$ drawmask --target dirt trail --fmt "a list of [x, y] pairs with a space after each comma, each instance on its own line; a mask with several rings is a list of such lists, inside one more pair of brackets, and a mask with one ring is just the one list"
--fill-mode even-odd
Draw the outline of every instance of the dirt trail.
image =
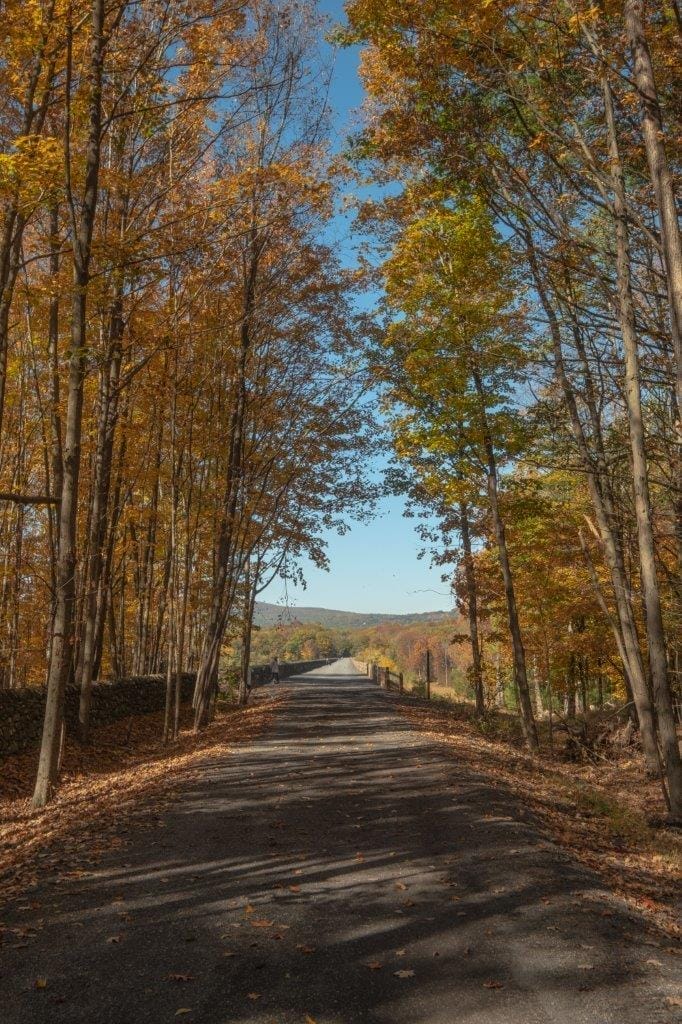
[[655, 1024], [680, 1020], [675, 983], [678, 960], [661, 947], [647, 944], [636, 921], [548, 839], [514, 796], [463, 766], [397, 714], [384, 693], [358, 675], [350, 659], [283, 685], [292, 694], [272, 730], [237, 754], [211, 763], [162, 817], [158, 829], [133, 832], [126, 848], [112, 853], [96, 871], [62, 885], [45, 887], [0, 915], [4, 923], [28, 929], [0, 954], [0, 1004], [3, 1024], [144, 1024], [180, 1020], [205, 1024], [456, 1024]]

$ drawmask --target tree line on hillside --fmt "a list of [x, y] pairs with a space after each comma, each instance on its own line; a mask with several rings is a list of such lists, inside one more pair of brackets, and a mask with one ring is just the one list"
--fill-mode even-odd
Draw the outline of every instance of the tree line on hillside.
[[486, 626], [512, 670], [527, 747], [538, 751], [533, 680], [547, 702], [555, 689], [598, 691], [605, 678], [618, 678], [639, 728], [648, 773], [663, 779], [669, 810], [682, 819], [682, 771], [675, 717], [682, 655], [682, 256], [675, 192], [678, 167], [680, 7], [674, 2], [551, 0], [545, 3], [417, 0], [348, 0], [349, 25], [340, 38], [363, 46], [364, 125], [352, 143], [351, 157], [364, 180], [391, 188], [360, 206], [359, 222], [370, 233], [386, 298], [374, 345], [375, 374], [381, 383], [397, 456], [396, 482], [412, 499], [414, 514], [437, 518], [441, 528], [422, 525], [444, 566], [452, 567], [470, 625], [472, 662], [481, 704], [491, 654], [480, 638]]
[[98, 677], [166, 673], [165, 737], [177, 735], [181, 674], [196, 670], [195, 726], [200, 729], [211, 717], [223, 640], [250, 633], [255, 597], [277, 572], [285, 574], [300, 554], [325, 564], [321, 530], [338, 526], [365, 500], [361, 469], [369, 444], [357, 347], [363, 331], [351, 307], [353, 283], [323, 234], [336, 203], [337, 182], [327, 143], [327, 72], [319, 56], [322, 24], [312, 3], [278, 0], [90, 0], [81, 6], [62, 0], [4, 3], [0, 73], [0, 686], [10, 688], [47, 683], [47, 705], [34, 802], [45, 805], [57, 785], [66, 685], [80, 686], [79, 736], [89, 739], [91, 682]]

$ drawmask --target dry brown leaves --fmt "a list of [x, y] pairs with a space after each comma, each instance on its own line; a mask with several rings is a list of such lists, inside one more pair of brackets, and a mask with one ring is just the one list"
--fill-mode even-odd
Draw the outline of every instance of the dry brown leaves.
[[679, 939], [681, 932], [676, 904], [682, 873], [682, 837], [671, 830], [650, 827], [649, 817], [663, 818], [665, 811], [659, 785], [645, 780], [642, 763], [633, 756], [595, 767], [533, 759], [509, 742], [481, 737], [472, 724], [436, 706], [397, 705], [398, 709], [419, 729], [456, 750], [458, 759], [508, 787], [524, 801], [550, 831], [558, 843], [597, 873], [616, 894], [644, 916], [651, 926], [664, 932], [667, 937]]
[[131, 823], [153, 825], [178, 788], [200, 774], [202, 767], [215, 756], [222, 756], [261, 733], [269, 724], [276, 707], [286, 699], [285, 692], [274, 698], [264, 697], [246, 709], [219, 710], [213, 723], [199, 735], [192, 734], [187, 710], [178, 742], [166, 747], [161, 744], [162, 713], [140, 716], [95, 730], [90, 746], [80, 747], [74, 740], [66, 743], [59, 793], [53, 803], [41, 810], [31, 809], [30, 798], [37, 757], [35, 750], [4, 761], [0, 791], [0, 897], [16, 896], [41, 878], [76, 878], [92, 868], [102, 853], [124, 843]]

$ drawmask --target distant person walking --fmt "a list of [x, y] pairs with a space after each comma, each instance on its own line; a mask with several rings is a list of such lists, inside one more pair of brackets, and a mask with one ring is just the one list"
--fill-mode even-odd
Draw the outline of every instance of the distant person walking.
[[273, 657], [270, 667], [271, 671], [271, 683], [280, 683], [280, 670], [279, 661], [277, 657]]

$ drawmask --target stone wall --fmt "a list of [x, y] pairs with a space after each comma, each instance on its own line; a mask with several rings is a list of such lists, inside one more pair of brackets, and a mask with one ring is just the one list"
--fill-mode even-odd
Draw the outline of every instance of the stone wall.
[[[104, 681], [93, 684], [92, 693], [91, 720], [94, 727], [129, 716], [148, 713], [162, 710], [165, 705], [165, 676], [131, 677], [113, 681]], [[0, 691], [0, 759], [9, 755], [19, 753], [39, 743], [42, 730], [46, 692], [44, 688], [28, 688], [20, 690]], [[78, 687], [67, 687], [65, 703], [65, 715], [68, 732], [74, 731], [78, 720], [79, 692]], [[191, 700], [195, 681], [195, 673], [185, 673], [182, 678], [181, 693], [183, 703]]]

